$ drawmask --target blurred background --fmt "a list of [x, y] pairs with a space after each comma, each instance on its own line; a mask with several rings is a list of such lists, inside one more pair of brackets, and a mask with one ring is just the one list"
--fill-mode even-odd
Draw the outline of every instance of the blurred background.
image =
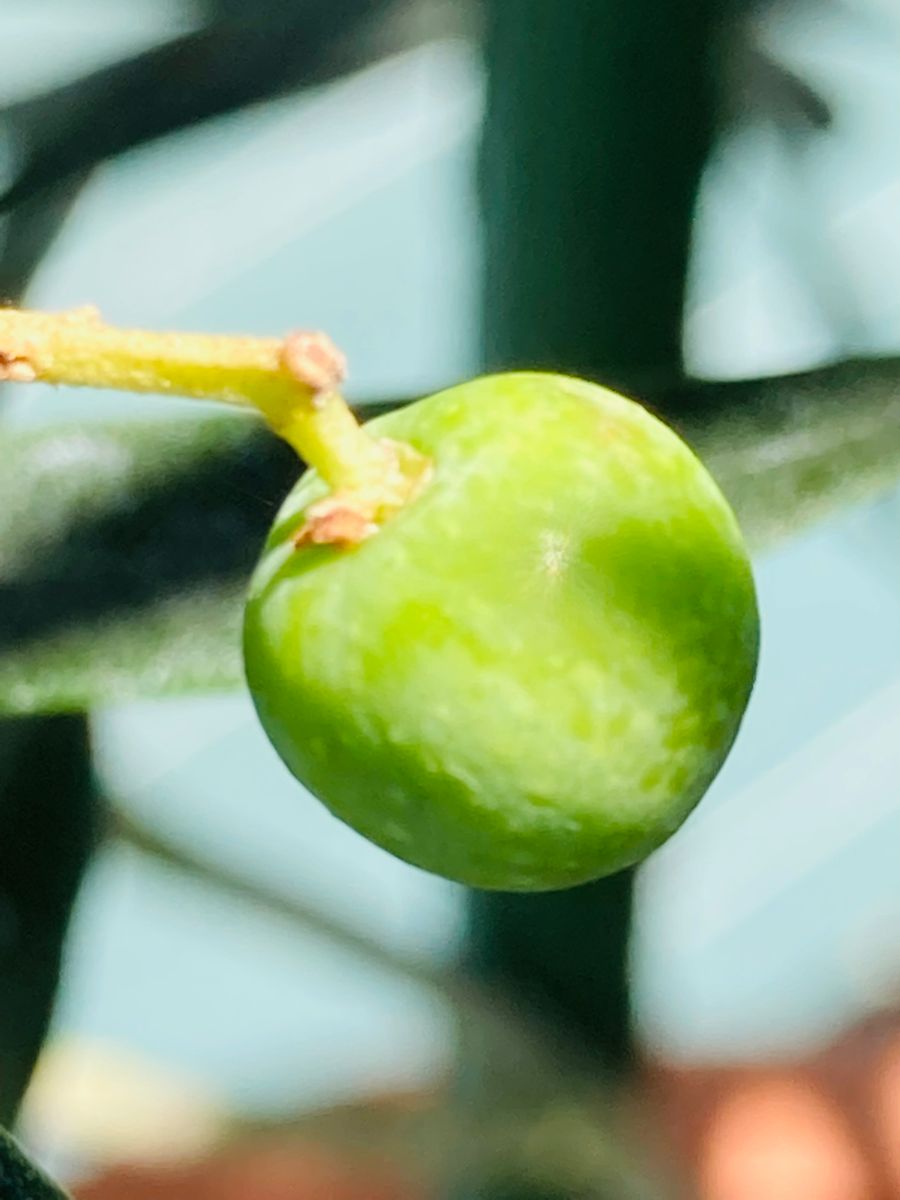
[[[227, 433], [182, 435], [173, 466], [166, 431], [201, 422], [176, 401], [7, 387], [0, 415], [0, 876], [0, 1115], [47, 1168], [85, 1199], [543, 1200], [685, 1195], [718, 1200], [845, 1200], [900, 1196], [900, 360], [900, 12], [893, 0], [698, 0], [688, 7], [661, 0], [446, 0], [258, 0], [251, 15], [236, 0], [6, 0], [0, 18], [1, 293], [37, 308], [94, 304], [115, 324], [266, 333], [325, 328], [349, 356], [351, 400], [373, 406], [417, 396], [490, 367], [550, 366], [586, 374], [650, 401], [704, 450], [753, 538], [764, 634], [759, 682], [733, 755], [695, 816], [642, 870], [570, 892], [535, 897], [471, 894], [394, 861], [337, 823], [287, 775], [258, 728], [229, 646], [241, 581], [291, 468], [242, 418], [213, 418]], [[195, 496], [179, 475], [226, 463]], [[61, 527], [79, 548], [61, 569], [54, 538]], [[190, 567], [166, 559], [174, 527]], [[35, 541], [29, 520], [37, 504], [48, 522]]]

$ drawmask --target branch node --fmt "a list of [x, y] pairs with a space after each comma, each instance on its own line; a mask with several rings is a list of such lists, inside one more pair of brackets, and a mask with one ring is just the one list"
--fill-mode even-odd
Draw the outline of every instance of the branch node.
[[0, 350], [0, 381], [5, 381], [21, 383], [27, 383], [34, 382], [37, 378], [37, 370], [28, 357], [20, 354], [12, 354]]
[[337, 390], [346, 376], [346, 359], [327, 335], [321, 332], [298, 331], [285, 337], [281, 351], [281, 362], [288, 372], [299, 382], [313, 389], [314, 394], [313, 401], [314, 406], [321, 407], [327, 395]]

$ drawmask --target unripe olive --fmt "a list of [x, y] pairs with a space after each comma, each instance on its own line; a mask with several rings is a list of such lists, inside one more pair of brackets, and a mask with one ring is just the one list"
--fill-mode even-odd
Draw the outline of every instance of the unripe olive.
[[287, 499], [276, 521], [253, 579], [246, 608], [244, 646], [247, 678], [261, 722], [286, 765], [334, 814], [375, 843], [412, 864], [473, 886], [509, 890], [554, 889], [589, 881], [640, 861], [677, 829], [706, 791], [730, 750], [751, 691], [758, 655], [758, 617], [751, 569], [737, 521], [708, 472], [678, 436], [639, 405], [591, 383], [548, 374], [518, 373], [483, 378], [443, 392], [368, 424], [369, 432], [410, 444], [432, 461], [432, 474], [418, 494], [366, 539], [350, 547], [293, 544], [309, 510], [325, 491], [315, 472], [307, 472]]

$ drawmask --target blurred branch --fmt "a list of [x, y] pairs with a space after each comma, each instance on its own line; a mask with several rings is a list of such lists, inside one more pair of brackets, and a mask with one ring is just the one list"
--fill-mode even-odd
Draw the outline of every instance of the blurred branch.
[[[470, 1043], [474, 1036], [491, 1054], [494, 1084], [505, 1098], [502, 1107], [486, 1112], [475, 1103], [459, 1107], [444, 1086], [410, 1104], [400, 1097], [262, 1120], [224, 1112], [206, 1127], [207, 1146], [192, 1144], [192, 1154], [204, 1149], [222, 1156], [268, 1139], [284, 1147], [289, 1139], [329, 1148], [351, 1161], [364, 1162], [369, 1157], [407, 1169], [413, 1178], [445, 1178], [451, 1169], [504, 1180], [527, 1179], [534, 1185], [555, 1186], [554, 1194], [586, 1200], [657, 1200], [668, 1193], [632, 1152], [633, 1133], [620, 1129], [618, 1099], [576, 1046], [560, 1044], [518, 1007], [455, 971], [441, 971], [389, 950], [317, 909], [230, 870], [117, 810], [107, 816], [107, 836], [233, 901], [248, 904], [302, 932], [322, 936], [371, 963], [430, 990], [452, 1008]], [[96, 1156], [95, 1123], [110, 1128], [102, 1106], [111, 1089], [99, 1086], [97, 1104], [85, 1125], [82, 1111], [69, 1132], [57, 1090], [65, 1078], [56, 1078], [57, 1101], [43, 1112], [38, 1101], [38, 1127], [52, 1115], [61, 1126], [59, 1135], [70, 1154]], [[93, 1062], [90, 1045], [73, 1064], [75, 1096], [83, 1096], [86, 1080], [102, 1079], [110, 1064], [107, 1056]], [[129, 1054], [117, 1079], [127, 1070], [146, 1116], [149, 1086], [140, 1073], [139, 1061]], [[147, 1130], [135, 1128], [135, 1139], [142, 1145]], [[111, 1142], [121, 1155], [121, 1145], [114, 1137]], [[35, 1120], [35, 1110], [29, 1109], [25, 1118]]]
[[0, 211], [8, 211], [84, 173], [108, 158], [188, 126], [310, 84], [326, 82], [371, 60], [372, 51], [362, 35], [366, 22], [385, 7], [386, 0], [332, 0], [327, 4], [267, 2], [255, 4], [252, 20], [235, 15], [226, 5], [208, 25], [0, 112], [23, 143], [24, 163], [16, 178], [0, 198]]
[[[267, 884], [233, 873], [219, 863], [134, 819], [120, 810], [115, 810], [109, 817], [107, 834], [136, 851], [236, 900], [260, 909], [306, 933], [311, 933], [332, 942], [375, 967], [442, 994], [449, 980], [443, 972], [434, 970], [422, 961], [397, 953], [381, 942], [375, 941], [317, 907], [294, 897], [288, 897]], [[480, 1013], [481, 1003], [472, 1002]]]
[[[585, 1087], [587, 1076], [575, 1045], [562, 1045], [491, 991], [455, 970], [435, 969], [425, 961], [395, 952], [383, 943], [371, 939], [327, 912], [298, 898], [289, 897], [265, 883], [243, 876], [116, 809], [108, 815], [107, 836], [229, 898], [250, 905], [306, 933], [322, 937], [377, 968], [422, 987], [451, 1006], [461, 1027], [492, 1045], [501, 1068], [509, 1098], [543, 1094], [556, 1083], [567, 1095]], [[591, 1085], [599, 1086], [594, 1073]]]
[[311, 905], [229, 870], [118, 810], [109, 816], [108, 833], [125, 845], [234, 900], [247, 903], [307, 933], [319, 935], [374, 965], [428, 989], [452, 1007], [468, 1046], [479, 1044], [492, 1063], [492, 1095], [503, 1095], [503, 1108], [485, 1112], [476, 1103], [461, 1108], [441, 1093], [431, 1103], [411, 1108], [401, 1105], [348, 1106], [273, 1122], [231, 1120], [226, 1142], [234, 1146], [247, 1137], [294, 1135], [357, 1157], [373, 1154], [433, 1179], [454, 1172], [553, 1184], [578, 1197], [659, 1198], [663, 1190], [628, 1153], [631, 1139], [616, 1132], [613, 1105], [616, 1099], [575, 1040], [564, 1040], [539, 1024], [522, 1006], [455, 971], [436, 970], [421, 961], [397, 953]]
[[[796, 140], [804, 140], [811, 132], [829, 130], [833, 121], [833, 111], [827, 98], [792, 66], [780, 59], [766, 35], [766, 20], [789, 6], [796, 7], [796, 0], [730, 0], [724, 7], [724, 18], [717, 55], [716, 70], [720, 82], [722, 117], [725, 122], [768, 117], [788, 136]], [[830, 8], [840, 7], [840, 0], [831, 0]]]
[[330, 0], [325, 4], [299, 0], [258, 0], [249, 19], [245, 6], [226, 0], [207, 4], [208, 23], [203, 27], [45, 93], [0, 109], [0, 122], [12, 131], [22, 162], [12, 182], [0, 196], [0, 215], [7, 214], [7, 225], [0, 262], [0, 298], [20, 298], [95, 166], [124, 152], [193, 125], [308, 86], [326, 83], [365, 65], [397, 47], [390, 39], [411, 32], [392, 21], [373, 22], [375, 17], [391, 13], [391, 0]]
[[80, 172], [26, 199], [8, 214], [0, 261], [0, 300], [15, 301], [24, 294], [32, 277], [56, 238], [88, 178], [87, 172]]
[[[0, 476], [0, 712], [15, 713], [84, 709], [119, 699], [241, 687], [240, 627], [243, 592], [268, 528], [298, 469], [292, 452], [248, 417], [215, 416], [151, 422], [101, 422], [8, 433], [3, 442], [4, 469]], [[793, 376], [725, 383], [681, 381], [656, 392], [656, 404], [696, 447], [728, 494], [755, 549], [771, 546], [846, 506], [863, 500], [900, 479], [900, 359], [843, 362]], [[393, 405], [362, 406], [365, 416]]]

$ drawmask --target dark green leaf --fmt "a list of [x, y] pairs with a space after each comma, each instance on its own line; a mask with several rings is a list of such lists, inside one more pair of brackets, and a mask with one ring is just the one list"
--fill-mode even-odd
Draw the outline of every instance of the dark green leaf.
[[0, 720], [0, 1122], [11, 1125], [45, 1034], [57, 988], [62, 948], [71, 907], [94, 841], [96, 809], [85, 719], [79, 715]]
[[241, 676], [237, 650], [241, 598], [251, 566], [275, 507], [299, 469], [291, 452], [249, 420], [215, 418], [137, 425], [74, 427], [6, 438], [2, 446], [7, 466], [0, 481], [0, 702], [8, 712], [82, 708], [124, 696], [233, 686]]
[[27, 1157], [19, 1145], [4, 1131], [0, 1129], [0, 1197], [4, 1200], [67, 1200], [65, 1193], [45, 1176]]

